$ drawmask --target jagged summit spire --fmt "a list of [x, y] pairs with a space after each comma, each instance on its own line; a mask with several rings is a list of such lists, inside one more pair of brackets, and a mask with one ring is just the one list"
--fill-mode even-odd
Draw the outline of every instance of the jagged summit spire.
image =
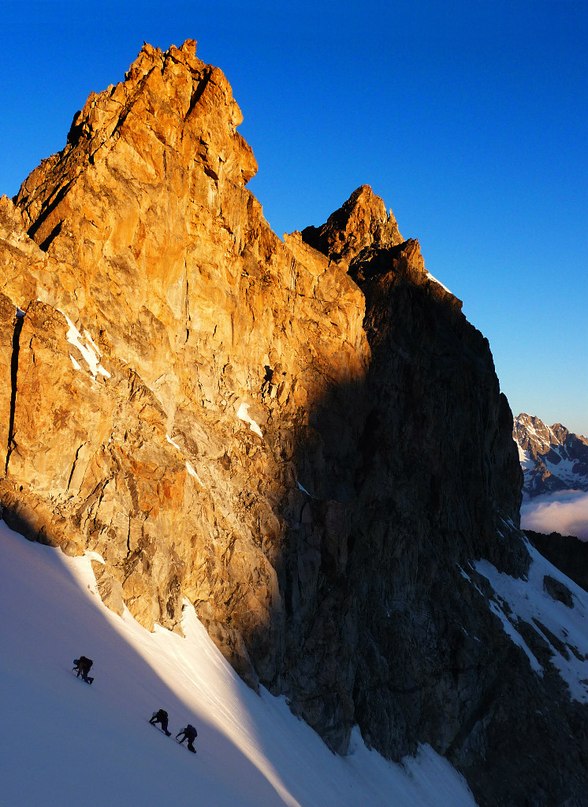
[[384, 201], [374, 193], [370, 185], [362, 185], [354, 191], [345, 203], [328, 218], [327, 222], [319, 227], [309, 226], [302, 231], [302, 237], [308, 244], [337, 262], [349, 263], [362, 249], [374, 245], [386, 248], [404, 242], [393, 213], [387, 212]]
[[[158, 189], [166, 197], [190, 193], [190, 177], [205, 175], [218, 185], [226, 181], [241, 187], [257, 172], [257, 164], [251, 149], [237, 130], [243, 116], [226, 78], [220, 69], [198, 59], [195, 54], [196, 40], [186, 40], [180, 48], [172, 46], [165, 52], [148, 44], [144, 45], [125, 75], [125, 80], [99, 93], [91, 93], [82, 109], [75, 114], [64, 150], [46, 160], [25, 180], [15, 200], [21, 212], [28, 232], [45, 250], [57, 247], [56, 235], [67, 232], [69, 218], [77, 220], [81, 209], [85, 209], [84, 216], [97, 227], [109, 219], [109, 199], [127, 197], [132, 208], [139, 190]], [[59, 253], [63, 259], [70, 260], [72, 255]], [[92, 210], [88, 210], [88, 198], [92, 199]]]

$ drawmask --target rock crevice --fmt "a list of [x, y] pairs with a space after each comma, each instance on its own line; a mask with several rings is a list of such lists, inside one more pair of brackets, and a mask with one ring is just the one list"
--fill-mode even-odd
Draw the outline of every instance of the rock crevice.
[[7, 445], [4, 474], [8, 473], [11, 454], [16, 448], [14, 429], [17, 396], [18, 372], [18, 363], [20, 347], [20, 339], [23, 323], [24, 312], [17, 309], [14, 322], [14, 329], [12, 339], [12, 353], [10, 363], [10, 394]]

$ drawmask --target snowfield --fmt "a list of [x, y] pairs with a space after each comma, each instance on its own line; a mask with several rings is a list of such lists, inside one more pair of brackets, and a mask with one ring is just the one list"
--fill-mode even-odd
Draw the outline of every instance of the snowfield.
[[[523, 649], [533, 670], [543, 676], [544, 669], [518, 631], [519, 620], [531, 625], [549, 646], [551, 654], [550, 663], [556, 668], [568, 687], [570, 697], [582, 703], [588, 703], [588, 637], [585, 632], [588, 621], [588, 593], [578, 586], [540, 554], [528, 541], [526, 545], [531, 558], [527, 579], [514, 578], [500, 572], [485, 559], [474, 563], [475, 570], [489, 581], [494, 593], [494, 598], [488, 601], [488, 606], [500, 619], [509, 638]], [[552, 578], [566, 588], [571, 596], [572, 608], [554, 598], [545, 590], [544, 581], [546, 577]]]
[[[358, 731], [353, 736], [351, 754], [345, 758], [334, 756], [307, 725], [293, 717], [284, 701], [263, 691], [259, 697], [243, 684], [211, 642], [190, 604], [184, 608], [184, 638], [158, 627], [153, 634], [140, 627], [127, 611], [122, 618], [107, 610], [98, 596], [90, 556], [70, 558], [57, 550], [28, 542], [0, 523], [0, 643], [0, 684], [3, 694], [3, 731], [0, 751], [1, 803], [13, 807], [62, 807], [80, 803], [87, 807], [184, 806], [197, 804], [206, 807], [392, 807], [469, 807], [476, 804], [463, 778], [427, 745], [416, 756], [396, 765], [366, 748]], [[72, 674], [72, 660], [82, 654], [94, 659], [94, 684], [90, 687]], [[174, 742], [173, 736], [189, 721], [197, 727], [196, 756]], [[160, 706], [169, 712], [171, 739], [146, 722]]]

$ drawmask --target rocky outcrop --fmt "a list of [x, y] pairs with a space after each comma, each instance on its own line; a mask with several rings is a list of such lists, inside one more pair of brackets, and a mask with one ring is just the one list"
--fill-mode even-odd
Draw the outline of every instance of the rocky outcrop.
[[522, 413], [515, 417], [513, 435], [519, 449], [519, 455], [524, 474], [524, 492], [529, 497], [571, 489], [588, 491], [588, 441], [585, 437], [572, 433], [565, 427], [558, 423], [548, 427], [539, 418]]
[[525, 530], [525, 534], [537, 549], [552, 563], [561, 570], [572, 580], [588, 592], [588, 543], [580, 540], [574, 536], [564, 535], [555, 532], [548, 535], [530, 530]]
[[[583, 791], [587, 740], [577, 732], [582, 717], [556, 673], [541, 680], [529, 667], [527, 656], [505, 634], [471, 563], [482, 556], [507, 575], [525, 575], [529, 560], [518, 524], [521, 479], [508, 404], [500, 393], [487, 340], [463, 318], [460, 302], [428, 274], [416, 240], [403, 241], [393, 216], [365, 185], [323, 224], [278, 240], [245, 184], [257, 168], [251, 151], [236, 130], [242, 117], [224, 75], [195, 57], [193, 41], [165, 53], [145, 45], [123, 82], [91, 97], [74, 119], [65, 149], [42, 163], [25, 181], [15, 201], [0, 204], [0, 345], [6, 377], [0, 391], [5, 456], [0, 491], [6, 520], [28, 536], [75, 553], [94, 549], [105, 561], [96, 567], [100, 592], [114, 610], [125, 605], [148, 628], [157, 622], [178, 630], [184, 596], [192, 602], [214, 640], [249, 684], [287, 695], [292, 707], [342, 754], [356, 723], [369, 743], [395, 760], [427, 741], [465, 772], [481, 804], [548, 804]], [[556, 769], [537, 782], [537, 766], [566, 746]], [[513, 771], [524, 732], [527, 755]], [[579, 739], [572, 751], [566, 738], [575, 731]]]
[[391, 211], [387, 214], [384, 202], [374, 194], [370, 186], [361, 186], [350, 197], [341, 208], [334, 212], [321, 227], [308, 226], [301, 233], [305, 242], [328, 257], [329, 261], [333, 261], [346, 266], [361, 252], [374, 246], [380, 249], [397, 245], [403, 242], [397, 223]]

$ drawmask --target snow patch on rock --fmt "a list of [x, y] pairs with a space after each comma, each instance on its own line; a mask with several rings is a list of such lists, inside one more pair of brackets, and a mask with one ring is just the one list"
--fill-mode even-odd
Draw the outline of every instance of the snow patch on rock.
[[261, 428], [257, 423], [249, 414], [249, 404], [242, 402], [239, 407], [237, 411], [237, 417], [241, 420], [249, 425], [250, 430], [257, 434], [261, 438], [263, 438], [263, 434]]
[[[88, 331], [84, 330], [83, 336], [65, 313], [61, 312], [64, 315], [68, 325], [68, 331], [66, 337], [69, 343], [73, 345], [78, 350], [88, 366], [88, 369], [95, 380], [99, 374], [107, 379], [111, 377], [109, 372], [104, 368], [100, 362], [101, 355], [99, 350]], [[74, 362], [74, 368], [78, 369], [80, 365], [76, 368]], [[74, 361], [72, 356], [72, 362]]]
[[[488, 580], [496, 596], [488, 605], [500, 619], [508, 636], [525, 651], [534, 670], [538, 672], [539, 663], [522, 638], [516, 626], [519, 620], [528, 624], [549, 646], [551, 654], [550, 660], [568, 686], [571, 697], [579, 702], [588, 703], [588, 637], [586, 633], [586, 620], [588, 616], [588, 593], [574, 583], [547, 560], [527, 542], [527, 548], [531, 558], [528, 579], [514, 578], [500, 572], [486, 560], [477, 561], [474, 566], [477, 572]], [[574, 607], [570, 608], [552, 597], [544, 587], [545, 576], [553, 578], [569, 590], [573, 598]]]

